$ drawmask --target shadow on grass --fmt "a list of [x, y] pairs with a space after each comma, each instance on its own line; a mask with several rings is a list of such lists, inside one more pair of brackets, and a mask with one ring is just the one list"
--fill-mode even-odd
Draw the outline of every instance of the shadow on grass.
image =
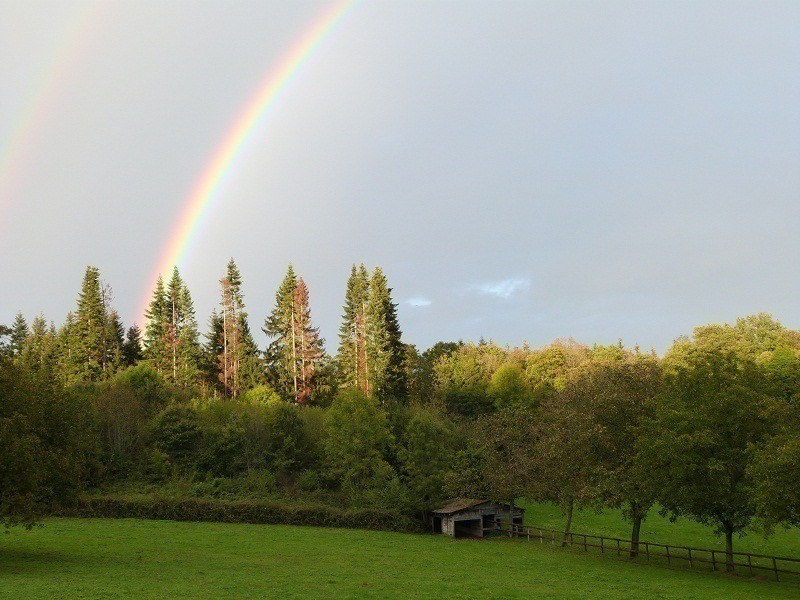
[[[64, 552], [44, 549], [40, 550], [25, 548], [16, 548], [5, 546], [0, 538], [0, 575], [28, 575], [38, 573], [68, 570], [76, 566], [86, 567], [87, 557]], [[92, 562], [91, 557], [87, 562]]]

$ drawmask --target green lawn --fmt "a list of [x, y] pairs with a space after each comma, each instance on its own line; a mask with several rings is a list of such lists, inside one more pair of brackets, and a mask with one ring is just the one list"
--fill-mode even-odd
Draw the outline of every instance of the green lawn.
[[184, 598], [239, 597], [483, 597], [738, 598], [795, 598], [800, 596], [800, 584], [764, 581], [634, 563], [505, 538], [489, 540], [456, 540], [443, 536], [300, 527], [128, 520], [49, 519], [44, 527], [28, 532], [18, 529], [0, 538], [0, 595], [4, 598], [95, 598], [120, 597]]
[[[674, 523], [659, 515], [657, 510], [653, 510], [642, 525], [640, 539], [655, 542], [712, 549], [725, 549], [724, 536], [717, 536], [711, 527], [704, 526], [688, 519], [678, 519]], [[800, 558], [800, 528], [779, 529], [766, 540], [762, 534], [750, 531], [742, 537], [734, 535], [734, 551]], [[600, 513], [591, 510], [575, 511], [573, 517], [572, 530], [576, 532], [629, 539], [631, 532], [631, 524], [623, 519], [620, 511], [605, 510]], [[525, 523], [562, 530], [565, 524], [565, 519], [558, 508], [547, 504], [521, 504], [526, 510]]]

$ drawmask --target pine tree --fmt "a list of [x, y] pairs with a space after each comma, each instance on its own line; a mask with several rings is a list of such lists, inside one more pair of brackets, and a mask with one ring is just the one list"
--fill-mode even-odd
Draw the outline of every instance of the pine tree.
[[257, 355], [257, 347], [252, 337], [247, 320], [247, 314], [244, 310], [244, 296], [241, 289], [242, 281], [240, 272], [233, 259], [228, 262], [226, 276], [220, 280], [221, 290], [221, 304], [222, 344], [220, 353], [217, 358], [220, 380], [226, 393], [236, 398], [239, 392], [247, 387], [258, 374], [260, 368]]
[[142, 339], [141, 329], [134, 323], [127, 331], [126, 338], [122, 347], [122, 357], [124, 366], [135, 366], [143, 358]]
[[199, 335], [194, 306], [189, 290], [184, 281], [179, 290], [177, 298], [177, 325], [178, 329], [177, 356], [177, 362], [179, 366], [176, 381], [187, 387], [196, 383], [200, 370], [200, 350]]
[[25, 348], [29, 333], [28, 325], [22, 313], [18, 312], [13, 323], [11, 328], [9, 349], [12, 357], [19, 358], [22, 354]]
[[221, 315], [214, 309], [209, 319], [208, 327], [209, 331], [206, 335], [207, 341], [202, 352], [202, 357], [201, 368], [205, 382], [213, 391], [221, 391], [219, 372], [220, 374], [218, 357], [223, 353], [224, 347], [223, 324]]
[[319, 329], [313, 326], [311, 319], [308, 288], [303, 279], [299, 277], [295, 290], [293, 300], [293, 335], [295, 351], [295, 372], [296, 390], [295, 401], [302, 406], [308, 404], [314, 389], [315, 376], [324, 353], [323, 346], [323, 341], [319, 336]]
[[159, 275], [150, 305], [146, 315], [148, 322], [145, 332], [144, 347], [144, 356], [159, 373], [163, 374], [167, 372], [169, 352], [167, 341], [168, 333], [167, 326], [170, 321], [169, 304], [162, 277]]
[[55, 372], [56, 362], [56, 337], [54, 325], [48, 325], [43, 315], [39, 315], [33, 319], [28, 337], [21, 358], [23, 364], [32, 371], [44, 371], [50, 373]]
[[340, 381], [342, 387], [351, 387], [368, 391], [366, 351], [366, 312], [369, 293], [369, 277], [366, 269], [362, 263], [358, 268], [353, 264], [347, 286], [342, 321], [340, 328], [340, 345], [336, 360]]
[[[103, 359], [104, 371], [108, 377], [115, 372], [122, 366], [124, 361], [123, 354], [123, 349], [125, 338], [125, 332], [124, 327], [118, 314], [115, 309], [110, 309], [107, 315], [103, 347], [104, 356]], [[104, 297], [107, 303], [111, 295], [107, 293]]]
[[88, 266], [85, 274], [73, 323], [66, 330], [68, 338], [65, 342], [67, 353], [63, 362], [62, 374], [66, 383], [102, 380], [108, 373], [108, 332], [107, 295], [101, 284], [98, 268]]
[[401, 333], [397, 316], [396, 307], [391, 298], [391, 289], [380, 267], [376, 267], [371, 278], [366, 314], [366, 350], [368, 382], [368, 392], [378, 395], [382, 400], [388, 397], [396, 399], [404, 398], [407, 390], [406, 377], [404, 366], [405, 348], [401, 340]]
[[296, 388], [295, 384], [297, 375], [296, 350], [292, 334], [294, 297], [295, 290], [297, 286], [297, 278], [293, 268], [290, 263], [284, 279], [276, 293], [275, 305], [270, 315], [265, 321], [263, 331], [272, 340], [269, 344], [266, 353], [266, 359], [270, 382], [277, 391], [286, 398], [296, 398]]

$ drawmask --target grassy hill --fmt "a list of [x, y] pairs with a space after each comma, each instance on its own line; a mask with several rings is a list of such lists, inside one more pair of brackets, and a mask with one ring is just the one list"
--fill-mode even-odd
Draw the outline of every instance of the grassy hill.
[[505, 538], [490, 540], [455, 540], [442, 536], [302, 527], [130, 520], [49, 519], [44, 527], [28, 532], [16, 529], [0, 538], [0, 587], [4, 598], [56, 597], [65, 598], [148, 597], [188, 598], [282, 597], [557, 597], [764, 598], [796, 598], [800, 593], [800, 584], [762, 581], [631, 563]]

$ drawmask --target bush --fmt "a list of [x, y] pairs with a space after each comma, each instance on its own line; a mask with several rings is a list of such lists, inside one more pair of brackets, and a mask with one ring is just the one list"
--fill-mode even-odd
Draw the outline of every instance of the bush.
[[156, 499], [152, 498], [132, 499], [113, 497], [81, 497], [72, 505], [60, 508], [55, 512], [59, 516], [97, 518], [128, 518], [237, 523], [301, 525], [412, 532], [421, 530], [422, 524], [407, 517], [394, 510], [378, 509], [345, 510], [320, 504], [291, 505], [282, 503], [240, 500], [232, 501], [197, 499]]

